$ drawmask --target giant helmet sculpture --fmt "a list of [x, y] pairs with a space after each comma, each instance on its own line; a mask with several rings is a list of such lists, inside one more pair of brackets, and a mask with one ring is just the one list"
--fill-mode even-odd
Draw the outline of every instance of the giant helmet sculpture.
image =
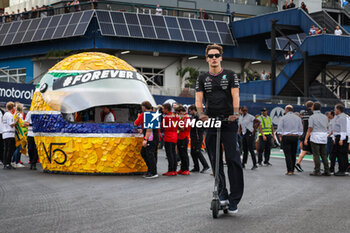
[[142, 135], [135, 130], [131, 119], [123, 123], [71, 122], [66, 119], [66, 115], [72, 115], [84, 110], [104, 106], [139, 106], [142, 101], [149, 100], [154, 107], [155, 102], [143, 77], [131, 66], [124, 61], [114, 56], [102, 53], [92, 52], [87, 52], [70, 56], [55, 65], [42, 78], [34, 94], [31, 107], [33, 127], [39, 157], [44, 171], [51, 172], [101, 174], [122, 174], [139, 173], [147, 171], [147, 167], [140, 154], [142, 143]]

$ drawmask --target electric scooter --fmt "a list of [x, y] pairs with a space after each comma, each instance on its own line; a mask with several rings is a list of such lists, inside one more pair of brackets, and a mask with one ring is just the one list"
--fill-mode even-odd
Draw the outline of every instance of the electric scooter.
[[[220, 127], [218, 128], [217, 129], [216, 150], [215, 159], [215, 170], [214, 174], [215, 178], [213, 196], [213, 198], [211, 202], [211, 206], [212, 214], [213, 218], [217, 218], [220, 210], [227, 214], [228, 212], [229, 204], [221, 205], [219, 197], [218, 189], [219, 183], [219, 165], [220, 159], [221, 139], [221, 127]], [[221, 120], [218, 118], [216, 118], [216, 120]]]

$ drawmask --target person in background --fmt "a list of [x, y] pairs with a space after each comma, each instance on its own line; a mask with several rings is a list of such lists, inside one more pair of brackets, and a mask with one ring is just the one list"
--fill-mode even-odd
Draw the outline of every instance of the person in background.
[[3, 157], [4, 147], [2, 133], [3, 135], [3, 112], [1, 108], [0, 111], [0, 163], [1, 163], [0, 165], [3, 165]]
[[282, 8], [283, 10], [287, 10], [288, 8], [288, 1], [286, 0]]
[[29, 19], [29, 13], [25, 7], [22, 13], [23, 17], [24, 20]]
[[70, 13], [70, 4], [71, 6], [70, 2], [66, 2], [65, 6], [64, 7], [64, 13]]
[[98, 0], [89, 0], [91, 4], [91, 9], [97, 9], [98, 7]]
[[285, 59], [285, 60], [289, 60], [292, 59], [292, 58], [294, 54], [292, 53], [294, 52], [290, 50], [287, 55], [284, 55]]
[[268, 74], [264, 71], [266, 70], [262, 70], [261, 76], [261, 80], [268, 80]]
[[177, 142], [177, 146], [179, 153], [179, 154], [181, 161], [181, 169], [176, 173], [179, 175], [190, 175], [189, 166], [189, 159], [187, 149], [188, 151], [189, 135], [190, 137], [191, 126], [187, 123], [190, 119], [187, 113], [185, 108], [181, 105], [179, 105], [176, 110], [179, 114], [180, 118], [179, 124], [183, 124], [183, 127], [179, 127], [179, 130]]
[[[328, 134], [327, 145], [326, 150], [327, 156], [330, 160], [331, 162], [330, 169], [332, 166], [332, 161], [331, 154], [333, 147], [333, 140], [332, 136], [333, 132], [334, 116], [334, 111], [330, 111], [326, 113], [326, 115], [328, 118]], [[334, 164], [333, 166], [333, 173], [334, 171]]]
[[316, 33], [316, 29], [314, 25], [313, 24], [309, 31], [309, 35], [315, 35]]
[[322, 32], [322, 34], [327, 34], [327, 31], [325, 27], [323, 27]]
[[316, 27], [316, 33], [314, 34], [318, 35], [322, 34], [322, 30], [320, 28]]
[[343, 104], [337, 104], [334, 109], [335, 115], [333, 128], [334, 142], [333, 148], [334, 148], [332, 152], [334, 157], [338, 159], [339, 171], [333, 174], [336, 176], [345, 176], [346, 174], [346, 170], [348, 166], [348, 150], [347, 125], [347, 116], [344, 112], [345, 108]]
[[113, 120], [114, 123], [116, 121], [116, 117], [114, 111], [113, 112], [112, 108], [105, 106], [107, 107], [103, 107], [102, 111], [100, 112], [101, 122], [108, 122], [106, 121], [106, 117], [110, 112], [113, 116], [113, 118], [110, 116], [108, 120]]
[[[143, 127], [142, 131], [144, 136], [143, 145], [141, 150], [141, 154], [148, 168], [148, 170], [144, 177], [144, 178], [149, 179], [156, 178], [158, 177], [157, 170], [157, 161], [156, 157], [157, 149], [159, 141], [159, 129], [144, 129]], [[134, 123], [135, 126], [140, 126], [143, 122], [143, 113], [145, 112], [150, 112], [154, 109], [149, 101], [145, 101], [141, 103], [141, 107], [143, 112]]]
[[260, 74], [259, 76], [258, 72], [255, 71], [253, 75], [253, 80], [255, 81], [260, 80]]
[[[208, 170], [209, 170], [209, 166], [205, 158], [202, 153], [201, 149], [202, 147], [204, 130], [203, 128], [199, 128], [195, 126], [191, 128], [190, 134], [191, 142], [191, 154], [194, 166], [191, 172], [198, 172], [200, 171], [199, 162], [200, 161], [203, 167], [203, 168], [200, 173], [203, 173]], [[197, 113], [197, 109], [195, 105], [191, 105], [189, 108], [189, 112], [196, 121], [200, 120], [199, 119], [199, 114]]]
[[11, 157], [12, 157], [15, 150], [15, 126], [17, 123], [19, 118], [18, 117], [15, 121], [13, 114], [12, 113], [14, 107], [14, 103], [9, 101], [6, 105], [7, 112], [4, 115], [2, 120], [3, 122], [3, 134], [2, 134], [4, 142], [4, 148], [3, 161], [4, 169], [8, 169], [8, 170], [12, 169], [16, 169], [11, 164]]
[[156, 10], [155, 14], [158, 15], [162, 15], [163, 11], [159, 4], [158, 4], [156, 8]]
[[290, 0], [287, 8], [289, 9], [294, 8], [295, 8], [295, 4], [294, 4], [293, 0]]
[[275, 142], [274, 126], [273, 128], [272, 120], [270, 116], [268, 116], [268, 112], [267, 108], [263, 108], [262, 110], [261, 108], [261, 116], [257, 119], [259, 119], [261, 123], [259, 127], [259, 137], [258, 158], [258, 163], [261, 167], [262, 165], [262, 155], [264, 152], [264, 164], [267, 166], [271, 166], [271, 163], [269, 162], [271, 150], [272, 138]]
[[[309, 121], [308, 128], [306, 136], [304, 140], [304, 145], [308, 145], [310, 137], [311, 149], [312, 147], [313, 155], [314, 165], [315, 165], [314, 170], [310, 175], [313, 176], [319, 176], [323, 175], [326, 176], [330, 176], [328, 160], [326, 153], [326, 148], [328, 132], [328, 119], [325, 115], [321, 113], [321, 103], [315, 102], [312, 109], [314, 114], [310, 116]], [[321, 173], [320, 166], [320, 156], [324, 166], [324, 173]]]
[[303, 2], [302, 1], [300, 8], [303, 9], [306, 13], [310, 13], [308, 11], [308, 8], [307, 8], [305, 3]]
[[15, 139], [16, 149], [12, 157], [12, 166], [16, 168], [21, 168], [25, 166], [20, 163], [21, 157], [21, 153], [26, 154], [26, 150], [27, 142], [25, 133], [23, 128], [24, 126], [24, 122], [23, 105], [19, 103], [16, 103], [16, 110], [14, 114], [14, 118], [17, 122], [15, 126]]
[[253, 166], [250, 170], [256, 170], [254, 169], [258, 168], [256, 162], [256, 155], [254, 151], [255, 135], [255, 131], [253, 126], [255, 118], [254, 116], [248, 113], [248, 109], [245, 105], [242, 109], [243, 114], [239, 117], [238, 126], [239, 124], [239, 131], [242, 136], [243, 152], [243, 158], [242, 165], [244, 169], [247, 162], [248, 156], [248, 151], [249, 151], [252, 158]]
[[341, 36], [343, 33], [339, 26], [336, 26], [336, 28], [334, 32], [334, 35]]
[[111, 123], [115, 122], [115, 118], [112, 112], [112, 109], [109, 107], [104, 107], [103, 110], [104, 114], [105, 112], [104, 122], [107, 123]]
[[[301, 116], [303, 123], [303, 134], [301, 138], [301, 142], [304, 143], [305, 139], [304, 141], [308, 128], [308, 122], [310, 117], [313, 113], [312, 109], [313, 107], [313, 102], [311, 101], [307, 101], [305, 104], [306, 108], [306, 112], [305, 110], [301, 115]], [[297, 163], [295, 164], [295, 168], [296, 168], [298, 172], [303, 172], [303, 170], [300, 164], [307, 153], [311, 153], [312, 151], [312, 149], [310, 143], [310, 138], [307, 140], [309, 140], [307, 145], [303, 144], [302, 147], [301, 153], [299, 155]]]
[[[164, 142], [166, 153], [166, 154], [168, 161], [168, 172], [164, 173], [163, 176], [176, 176], [177, 174], [176, 170], [177, 166], [177, 164], [175, 148], [177, 141], [177, 135], [178, 125], [174, 126], [175, 123], [179, 121], [179, 120], [178, 116], [174, 113], [170, 111], [172, 110], [170, 103], [167, 103], [163, 104], [163, 112], [165, 115], [162, 122], [163, 124], [164, 132]], [[164, 125], [165, 123], [166, 125], [165, 127]], [[174, 122], [174, 124], [171, 123]]]
[[38, 159], [38, 155], [37, 148], [35, 143], [33, 130], [32, 126], [31, 111], [29, 111], [26, 116], [24, 124], [27, 128], [28, 126], [28, 135], [27, 139], [28, 143], [28, 150], [30, 165], [30, 169], [33, 170], [37, 170], [36, 165]]
[[279, 136], [285, 156], [287, 171], [284, 175], [293, 175], [294, 173], [295, 164], [297, 147], [298, 147], [298, 139], [301, 134], [302, 136], [303, 129], [302, 122], [300, 117], [293, 113], [293, 106], [288, 104], [285, 108], [285, 114], [280, 120], [278, 124], [277, 132]]

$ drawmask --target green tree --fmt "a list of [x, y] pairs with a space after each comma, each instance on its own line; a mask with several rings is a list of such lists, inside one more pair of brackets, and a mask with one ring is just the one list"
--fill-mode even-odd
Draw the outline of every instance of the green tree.
[[[199, 73], [198, 69], [191, 67], [186, 67], [184, 68], [179, 68], [176, 74], [181, 77], [181, 86], [185, 85], [185, 87], [194, 87], [194, 86], [199, 75]], [[188, 72], [188, 76], [185, 78], [183, 77], [185, 77]]]

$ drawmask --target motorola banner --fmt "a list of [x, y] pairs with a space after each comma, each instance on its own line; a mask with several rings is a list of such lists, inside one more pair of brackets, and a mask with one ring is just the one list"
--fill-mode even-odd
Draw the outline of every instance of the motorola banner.
[[0, 102], [5, 103], [9, 101], [18, 102], [22, 103], [23, 104], [30, 105], [32, 100], [33, 95], [35, 90], [35, 85], [29, 84], [10, 83], [6, 82], [0, 82]]

